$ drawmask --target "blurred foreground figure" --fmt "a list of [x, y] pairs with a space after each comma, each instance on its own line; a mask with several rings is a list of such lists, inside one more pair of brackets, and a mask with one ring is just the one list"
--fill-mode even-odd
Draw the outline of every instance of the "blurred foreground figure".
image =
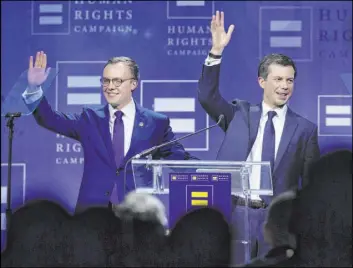
[[167, 249], [167, 240], [166, 233], [167, 219], [164, 205], [159, 199], [154, 196], [142, 193], [130, 192], [126, 197], [123, 203], [119, 205], [113, 205], [113, 211], [117, 217], [122, 221], [122, 236], [121, 241], [117, 240], [117, 245], [116, 252], [112, 256], [110, 262], [112, 266], [117, 266], [121, 265], [130, 267], [135, 266], [161, 266], [165, 261], [165, 257], [161, 252]]
[[[248, 267], [345, 267], [352, 266], [352, 152], [347, 150], [341, 150], [324, 155], [310, 167], [310, 183], [304, 188], [297, 192], [293, 191], [284, 194], [271, 205], [265, 229], [265, 236], [271, 242], [281, 246], [272, 250], [263, 258], [254, 260], [245, 266]], [[283, 227], [290, 213], [288, 228]], [[294, 234], [296, 241], [292, 241]], [[283, 230], [278, 232], [279, 228]], [[294, 256], [292, 253], [294, 248]]]
[[221, 213], [213, 208], [202, 208], [190, 212], [185, 215], [178, 221], [170, 232], [169, 239], [170, 252], [166, 253], [168, 260], [167, 267], [227, 267], [230, 263], [230, 255], [232, 235], [230, 226]]
[[91, 267], [142, 266], [158, 264], [160, 248], [164, 248], [166, 238], [164, 225], [166, 224], [165, 208], [159, 200], [153, 196], [131, 192], [122, 204], [113, 206], [113, 210], [104, 207], [92, 208], [71, 216], [58, 205], [48, 201], [38, 201], [27, 204], [14, 213], [9, 231], [7, 250], [3, 252], [1, 260], [1, 267]]
[[111, 209], [104, 207], [98, 208], [91, 208], [81, 213], [75, 215], [70, 227], [70, 233], [73, 238], [73, 246], [75, 250], [74, 258], [76, 267], [85, 267], [89, 266], [104, 267], [108, 266], [110, 257], [113, 254], [117, 251], [116, 245], [117, 241], [121, 241], [122, 236], [121, 227], [121, 219], [115, 216]]
[[324, 155], [313, 165], [310, 172], [311, 182], [308, 186], [298, 193], [297, 199], [294, 203], [292, 216], [289, 230], [297, 236], [297, 249], [293, 258], [284, 264], [288, 266], [313, 267], [345, 267], [352, 266], [352, 152], [347, 150], [341, 150]]
[[268, 209], [263, 229], [265, 241], [271, 246], [271, 250], [262, 256], [260, 256], [250, 261], [248, 264], [239, 266], [240, 267], [268, 267], [275, 266], [280, 263], [289, 259], [293, 256], [296, 248], [296, 238], [294, 234], [289, 231], [289, 225], [292, 214], [293, 203], [296, 197], [296, 193], [293, 191], [289, 191], [281, 194], [273, 199]]
[[15, 211], [12, 217], [11, 224], [8, 231], [6, 250], [1, 255], [1, 267], [50, 267], [67, 266], [72, 264], [72, 259], [74, 250], [69, 230], [66, 228], [72, 217], [59, 205], [49, 201], [37, 200], [29, 203]]

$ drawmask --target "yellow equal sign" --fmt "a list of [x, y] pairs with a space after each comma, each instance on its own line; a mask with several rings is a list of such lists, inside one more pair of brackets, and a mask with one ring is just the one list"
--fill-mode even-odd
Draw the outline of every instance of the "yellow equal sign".
[[194, 206], [208, 206], [208, 200], [198, 200], [194, 199], [192, 200], [191, 201], [191, 205]]
[[176, 180], [176, 176], [172, 176], [172, 180]]
[[208, 192], [191, 192], [191, 197], [194, 198], [208, 198]]
[[208, 192], [191, 192], [191, 205], [194, 206], [208, 206], [208, 200], [196, 199], [193, 198], [208, 198]]

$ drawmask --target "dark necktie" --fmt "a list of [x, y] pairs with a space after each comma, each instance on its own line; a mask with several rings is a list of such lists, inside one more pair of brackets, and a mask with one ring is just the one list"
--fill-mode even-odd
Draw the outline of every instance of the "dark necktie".
[[[112, 140], [114, 154], [115, 158], [115, 162], [118, 169], [124, 157], [124, 126], [122, 118], [123, 114], [120, 110], [115, 113], [116, 118], [114, 123], [113, 136], [113, 142]], [[117, 192], [117, 186], [115, 181], [114, 186], [110, 200], [111, 203], [115, 204], [119, 203], [119, 200]]]
[[[275, 131], [273, 122], [273, 118], [276, 114], [276, 112], [274, 111], [269, 111], [268, 114], [268, 119], [265, 125], [263, 138], [262, 151], [262, 156], [261, 161], [269, 161], [271, 166], [271, 173], [273, 173], [274, 162], [275, 158]], [[270, 189], [271, 185], [269, 180], [268, 171], [267, 169], [263, 169], [261, 173], [261, 189]]]

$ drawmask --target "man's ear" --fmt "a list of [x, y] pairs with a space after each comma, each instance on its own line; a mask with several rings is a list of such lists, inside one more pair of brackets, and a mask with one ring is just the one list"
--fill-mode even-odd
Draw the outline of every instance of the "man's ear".
[[132, 82], [132, 86], [133, 86], [131, 90], [132, 92], [136, 89], [138, 85], [138, 81], [137, 80], [133, 80]]
[[258, 83], [260, 87], [264, 89], [265, 87], [266, 80], [264, 78], [260, 77], [258, 77]]

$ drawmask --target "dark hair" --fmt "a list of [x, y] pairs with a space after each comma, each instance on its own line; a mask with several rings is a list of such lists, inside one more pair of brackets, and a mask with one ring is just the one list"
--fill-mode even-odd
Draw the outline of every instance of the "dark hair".
[[312, 164], [309, 184], [297, 193], [297, 198], [294, 202], [293, 207], [293, 212], [288, 229], [297, 236], [297, 264], [302, 267], [344, 267], [352, 265], [352, 151], [348, 150], [339, 150], [322, 156], [319, 160]]
[[291, 191], [284, 192], [274, 198], [268, 208], [268, 212], [266, 218], [267, 225], [270, 229], [271, 234], [272, 246], [275, 247], [285, 245], [290, 245], [293, 249], [296, 248], [296, 240], [294, 234], [289, 232], [289, 228], [288, 227], [292, 218], [292, 209], [294, 201], [296, 197], [296, 192], [291, 190]]
[[261, 77], [266, 80], [268, 76], [269, 72], [269, 66], [273, 64], [284, 66], [292, 66], [295, 72], [294, 77], [294, 79], [297, 75], [297, 70], [294, 61], [289, 57], [285, 55], [281, 54], [269, 54], [264, 57], [261, 61], [258, 68], [258, 77]]
[[123, 63], [127, 65], [130, 69], [132, 76], [133, 74], [134, 79], [138, 81], [140, 73], [139, 72], [139, 68], [136, 62], [132, 59], [128, 57], [121, 56], [119, 57], [114, 57], [109, 59], [105, 65], [104, 68], [108, 65], [111, 64]]

